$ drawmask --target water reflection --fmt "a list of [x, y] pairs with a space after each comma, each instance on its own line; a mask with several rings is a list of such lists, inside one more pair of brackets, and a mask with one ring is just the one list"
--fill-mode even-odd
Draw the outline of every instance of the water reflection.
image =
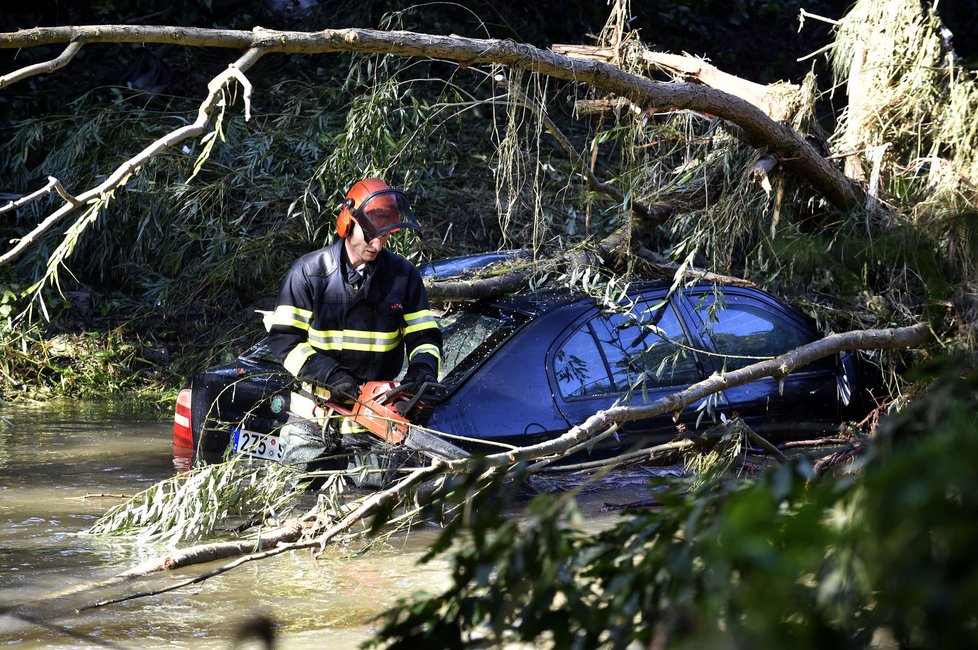
[[[115, 540], [106, 543], [81, 534], [107, 509], [120, 501], [116, 495], [131, 495], [172, 474], [171, 423], [152, 421], [116, 404], [81, 404], [75, 402], [3, 409], [2, 415], [13, 424], [0, 433], [0, 607], [4, 610], [52, 593], [104, 579], [162, 551]], [[293, 553], [243, 567], [197, 586], [79, 614], [65, 612], [107, 595], [101, 592], [65, 598], [56, 611], [40, 611], [54, 627], [45, 627], [4, 616], [0, 617], [0, 643], [36, 647], [96, 647], [99, 641], [126, 647], [226, 647], [239, 624], [256, 614], [265, 614], [275, 620], [289, 647], [322, 647], [325, 638], [331, 647], [355, 647], [370, 636], [369, 620], [400, 596], [420, 588], [435, 589], [444, 578], [444, 565], [414, 566], [435, 531], [421, 531], [395, 546], [351, 560], [338, 551], [321, 561], [308, 552]], [[202, 572], [200, 566], [163, 576], [153, 584], [163, 584]]]
[[[238, 627], [258, 614], [272, 618], [285, 648], [355, 648], [373, 635], [370, 620], [400, 598], [418, 590], [438, 591], [447, 584], [447, 565], [441, 560], [423, 566], [416, 563], [437, 535], [437, 529], [418, 527], [409, 535], [356, 557], [349, 550], [332, 548], [319, 559], [310, 551], [293, 552], [247, 565], [198, 585], [163, 594], [78, 613], [74, 609], [133, 590], [132, 586], [64, 596], [55, 608], [36, 611], [48, 627], [0, 615], [0, 644], [34, 647], [83, 648], [107, 642], [119, 647], [228, 647]], [[6, 408], [1, 414], [14, 424], [0, 432], [0, 612], [61, 590], [76, 590], [135, 566], [139, 561], [162, 554], [162, 549], [115, 540], [100, 541], [81, 534], [107, 509], [120, 501], [118, 495], [131, 495], [172, 474], [171, 423], [146, 419], [119, 405], [72, 403], [30, 408]], [[608, 490], [585, 493], [582, 505], [596, 528], [607, 524], [613, 515], [600, 516], [601, 507], [608, 502], [624, 503], [645, 498], [648, 475], [639, 472], [632, 483], [618, 481]], [[139, 590], [163, 586], [216, 567], [218, 563], [169, 573], [138, 584]], [[537, 487], [550, 489], [549, 478]]]

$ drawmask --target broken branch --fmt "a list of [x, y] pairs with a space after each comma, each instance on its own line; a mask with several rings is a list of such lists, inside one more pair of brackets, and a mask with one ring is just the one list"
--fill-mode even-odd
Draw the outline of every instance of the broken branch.
[[253, 65], [265, 52], [259, 49], [250, 49], [226, 70], [212, 80], [208, 86], [209, 92], [199, 107], [197, 119], [193, 123], [175, 130], [158, 139], [118, 167], [100, 184], [70, 200], [66, 193], [59, 192], [67, 202], [17, 242], [14, 247], [0, 257], [0, 266], [6, 265], [20, 257], [37, 239], [66, 216], [82, 205], [98, 203], [106, 195], [126, 184], [131, 176], [142, 166], [154, 158], [162, 151], [190, 138], [200, 136], [209, 122], [212, 110], [216, 106], [224, 87], [233, 79], [243, 83], [246, 117], [250, 117], [250, 86], [243, 73]]

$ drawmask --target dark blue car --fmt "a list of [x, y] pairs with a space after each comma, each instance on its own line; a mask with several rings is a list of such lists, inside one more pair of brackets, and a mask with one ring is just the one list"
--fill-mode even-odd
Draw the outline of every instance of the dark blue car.
[[[785, 352], [822, 337], [810, 319], [782, 301], [754, 288], [706, 286], [682, 287], [671, 293], [667, 281], [633, 285], [613, 309], [603, 307], [590, 297], [558, 290], [455, 305], [439, 318], [445, 337], [441, 381], [446, 389], [421, 423], [432, 430], [460, 437], [454, 444], [472, 451], [490, 451], [490, 444], [526, 445], [561, 434], [596, 412], [618, 403], [641, 404], [671, 394], [723, 370], [733, 370]], [[722, 416], [738, 416], [751, 426], [776, 440], [811, 436], [832, 429], [870, 403], [879, 383], [861, 355], [844, 354], [819, 360], [778, 381], [770, 377], [726, 390], [686, 409], [674, 421], [672, 413], [623, 425], [620, 436], [604, 446], [650, 445], [673, 438], [682, 428], [689, 432], [712, 427]], [[277, 458], [275, 432], [287, 420], [290, 377], [260, 343], [232, 363], [199, 371], [178, 401], [175, 445], [196, 448], [199, 459], [218, 461], [229, 451], [248, 449], [256, 456]]]

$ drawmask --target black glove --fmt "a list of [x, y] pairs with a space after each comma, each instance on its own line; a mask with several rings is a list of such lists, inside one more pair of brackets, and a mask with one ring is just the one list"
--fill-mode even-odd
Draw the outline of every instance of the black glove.
[[334, 370], [330, 374], [325, 382], [331, 393], [331, 399], [339, 401], [355, 401], [359, 394], [359, 387], [362, 382], [354, 375], [344, 368], [339, 367]]
[[410, 365], [400, 383], [401, 386], [406, 386], [405, 390], [416, 392], [421, 389], [424, 383], [436, 381], [437, 377], [429, 368], [427, 365], [416, 363]]

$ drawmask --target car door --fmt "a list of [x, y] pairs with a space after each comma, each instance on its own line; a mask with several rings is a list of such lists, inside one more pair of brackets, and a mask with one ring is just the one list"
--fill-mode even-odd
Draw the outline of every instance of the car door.
[[[578, 424], [597, 411], [619, 404], [637, 405], [650, 403], [703, 379], [703, 365], [673, 304], [664, 299], [665, 290], [631, 297], [631, 304], [610, 312], [602, 312], [594, 308], [573, 323], [556, 339], [548, 355], [547, 363], [555, 404], [570, 425]], [[607, 442], [606, 446], [636, 443], [649, 444], [674, 438], [678, 425], [694, 426], [700, 414], [695, 405], [682, 412], [676, 421], [670, 413], [622, 425], [623, 439]]]
[[[703, 358], [710, 372], [736, 370], [761, 360], [777, 356], [820, 338], [819, 333], [791, 308], [763, 292], [745, 289], [725, 288], [722, 293], [710, 288], [696, 288], [687, 291], [685, 307], [693, 312], [687, 320], [697, 325], [695, 335], [711, 353]], [[791, 373], [781, 381], [769, 377], [727, 389], [724, 393], [729, 415], [735, 413], [755, 427], [787, 431], [793, 428], [802, 433], [815, 427], [817, 423], [835, 421], [837, 416], [835, 369], [834, 357], [812, 363]]]

